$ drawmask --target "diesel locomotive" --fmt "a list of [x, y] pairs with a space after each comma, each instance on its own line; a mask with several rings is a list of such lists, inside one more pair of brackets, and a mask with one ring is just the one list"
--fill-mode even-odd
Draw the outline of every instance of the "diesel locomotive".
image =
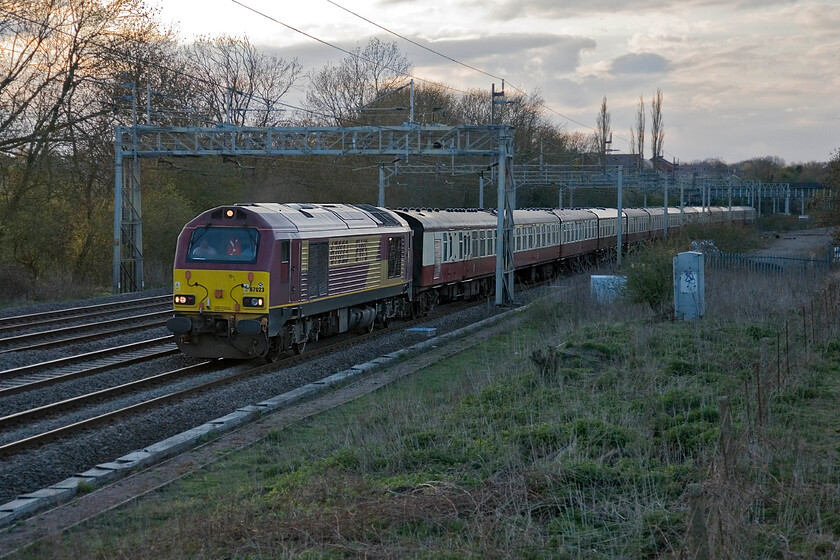
[[[441, 302], [491, 294], [495, 284], [497, 217], [494, 211], [418, 209], [389, 210], [368, 205], [254, 203], [219, 207], [204, 212], [186, 225], [178, 237], [173, 276], [173, 315], [166, 323], [181, 351], [190, 356], [210, 358], [264, 358], [273, 362], [285, 351], [301, 352], [309, 341], [355, 329], [371, 329], [391, 319], [425, 313]], [[617, 209], [590, 208], [514, 210], [513, 250], [517, 278], [535, 280], [552, 277], [564, 264], [611, 250], [616, 246], [619, 223]], [[666, 220], [664, 208], [624, 209], [621, 220], [622, 242], [628, 244], [664, 236]], [[710, 208], [667, 208], [667, 226], [671, 231], [698, 221], [752, 222], [756, 215], [752, 207]]]

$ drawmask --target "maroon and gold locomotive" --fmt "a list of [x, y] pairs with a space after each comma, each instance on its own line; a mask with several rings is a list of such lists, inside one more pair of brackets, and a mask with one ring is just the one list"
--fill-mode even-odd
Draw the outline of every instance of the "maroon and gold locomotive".
[[372, 328], [375, 322], [408, 313], [412, 233], [405, 222], [394, 213], [370, 206], [334, 204], [266, 204], [241, 204], [209, 210], [188, 223], [178, 238], [173, 281], [175, 315], [166, 322], [181, 350], [190, 356], [236, 358], [265, 357], [273, 360], [285, 349], [300, 351], [308, 341], [356, 328]]

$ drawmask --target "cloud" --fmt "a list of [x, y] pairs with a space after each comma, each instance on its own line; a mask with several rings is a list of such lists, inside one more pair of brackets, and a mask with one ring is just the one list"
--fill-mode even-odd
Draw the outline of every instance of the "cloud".
[[[553, 75], [573, 75], [580, 65], [582, 52], [594, 50], [597, 44], [592, 38], [549, 34], [519, 34], [477, 35], [473, 37], [429, 39], [413, 38], [415, 42], [424, 48], [398, 41], [399, 47], [413, 63], [414, 67], [432, 74], [465, 72], [466, 68], [435, 53], [440, 53], [463, 64], [475, 67], [495, 74], [510, 75], [512, 81], [530, 82], [534, 77], [534, 73], [549, 72]], [[286, 58], [297, 57], [306, 70], [317, 70], [329, 61], [335, 62], [346, 57], [346, 53], [311, 42], [301, 42], [281, 48], [264, 46], [263, 48]], [[351, 50], [359, 43], [347, 41], [333, 43], [347, 50]], [[383, 35], [379, 39], [388, 42], [394, 40], [393, 36]]]
[[806, 29], [836, 34], [837, 30], [840, 26], [840, 6], [833, 3], [829, 4], [817, 2], [806, 2], [790, 8], [784, 12], [796, 23]]
[[[580, 64], [581, 53], [595, 48], [596, 42], [591, 38], [545, 34], [505, 34], [499, 35], [480, 36], [466, 39], [444, 39], [432, 41], [417, 41], [432, 50], [445, 54], [459, 61], [470, 65], [491, 67], [496, 71], [509, 71], [519, 74], [523, 68], [543, 67], [550, 66], [552, 72], [562, 74], [573, 73]], [[417, 49], [412, 51], [410, 55], [418, 66], [440, 65], [442, 59], [431, 52]]]
[[489, 8], [486, 0], [467, 2], [473, 9], [488, 11], [493, 19], [505, 21], [522, 18], [556, 19], [595, 16], [605, 14], [615, 15], [619, 13], [631, 15], [650, 14], [679, 13], [692, 8], [713, 8], [720, 7], [728, 9], [745, 10], [760, 8], [764, 9], [775, 4], [784, 5], [789, 4], [791, 0], [681, 0], [677, 2], [670, 0], [624, 0], [620, 3], [613, 0], [499, 0], [489, 3]]
[[670, 62], [662, 56], [652, 53], [632, 53], [615, 58], [611, 63], [610, 73], [615, 75], [624, 74], [654, 74], [666, 72], [671, 66]]
[[[416, 0], [374, 0], [377, 9], [362, 10], [365, 14], [426, 47], [483, 71], [479, 73], [377, 30], [354, 27], [352, 18], [329, 19], [301, 28], [350, 49], [358, 42], [364, 44], [372, 31], [385, 41], [396, 41], [415, 66], [415, 77], [436, 79], [461, 91], [476, 88], [487, 90], [503, 76], [507, 89], [520, 88], [542, 95], [558, 123], [587, 132], [595, 125], [600, 100], [607, 95], [618, 146], [618, 132], [631, 129], [640, 94], [646, 99], [660, 86], [665, 96], [666, 150], [685, 160], [718, 155], [729, 161], [774, 153], [791, 160], [824, 159], [837, 144], [840, 52], [840, 2], [833, 0], [624, 0], [455, 0], [431, 6]], [[308, 70], [317, 69], [328, 60], [335, 61], [347, 55], [324, 45], [299, 39], [283, 50], [284, 57], [298, 56]]]

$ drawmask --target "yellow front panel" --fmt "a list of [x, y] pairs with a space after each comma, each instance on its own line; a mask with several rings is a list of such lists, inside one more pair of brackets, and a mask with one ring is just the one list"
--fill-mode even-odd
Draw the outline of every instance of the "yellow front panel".
[[[266, 313], [268, 309], [269, 293], [269, 273], [232, 270], [189, 270], [190, 278], [186, 276], [187, 270], [175, 269], [173, 277], [173, 295], [194, 295], [196, 300], [194, 305], [174, 305], [175, 311], [190, 312], [198, 312], [200, 308], [207, 312], [227, 313], [226, 312]], [[254, 296], [263, 297], [264, 307], [243, 307], [242, 300], [246, 297]], [[249, 274], [253, 274], [253, 280], [249, 280]]]

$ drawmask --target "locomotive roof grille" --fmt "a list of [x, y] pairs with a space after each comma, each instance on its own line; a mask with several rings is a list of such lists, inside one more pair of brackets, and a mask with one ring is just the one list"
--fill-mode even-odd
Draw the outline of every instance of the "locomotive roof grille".
[[387, 226], [401, 226], [400, 222], [395, 219], [390, 213], [382, 210], [372, 205], [366, 204], [356, 204], [355, 207], [368, 213], [377, 221], [382, 225]]

